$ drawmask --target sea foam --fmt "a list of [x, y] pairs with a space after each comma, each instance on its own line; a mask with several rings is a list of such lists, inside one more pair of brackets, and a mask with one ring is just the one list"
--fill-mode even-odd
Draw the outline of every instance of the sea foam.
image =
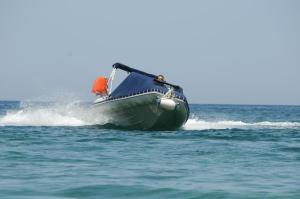
[[223, 129], [249, 129], [254, 128], [259, 129], [257, 128], [270, 129], [275, 129], [284, 128], [282, 129], [289, 128], [298, 128], [300, 127], [300, 123], [298, 122], [276, 122], [266, 121], [251, 123], [240, 121], [225, 120], [215, 121], [208, 121], [202, 120], [199, 118], [192, 118], [187, 121], [183, 128], [185, 130], [196, 130]]
[[100, 119], [103, 118], [101, 115], [97, 117], [93, 115], [90, 106], [84, 105], [79, 102], [66, 103], [62, 102], [49, 104], [37, 105], [33, 103], [21, 103], [20, 109], [7, 112], [4, 116], [0, 116], [0, 125], [3, 126], [79, 126], [92, 125], [96, 123], [101, 123]]

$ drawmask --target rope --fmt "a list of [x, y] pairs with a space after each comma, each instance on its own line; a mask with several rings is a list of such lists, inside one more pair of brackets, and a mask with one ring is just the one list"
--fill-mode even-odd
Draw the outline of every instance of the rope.
[[171, 87], [169, 87], [167, 92], [161, 97], [163, 98], [167, 98], [172, 99], [170, 98], [175, 98], [175, 94], [173, 88]]

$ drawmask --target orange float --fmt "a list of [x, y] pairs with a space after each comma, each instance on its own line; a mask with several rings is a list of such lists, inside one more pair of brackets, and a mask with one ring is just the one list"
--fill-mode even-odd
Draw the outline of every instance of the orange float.
[[92, 92], [98, 95], [105, 95], [107, 94], [108, 80], [106, 77], [100, 76], [102, 77], [99, 77], [95, 80], [92, 88]]

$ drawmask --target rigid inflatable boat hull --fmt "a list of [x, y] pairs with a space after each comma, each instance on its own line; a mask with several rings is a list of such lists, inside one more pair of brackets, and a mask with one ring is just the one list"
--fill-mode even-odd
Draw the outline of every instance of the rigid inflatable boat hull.
[[176, 107], [172, 110], [166, 109], [159, 105], [159, 100], [164, 94], [157, 92], [148, 92], [150, 93], [145, 93], [122, 98], [111, 100], [105, 100], [101, 102], [96, 102], [93, 108], [96, 114], [101, 114], [101, 117], [105, 117], [108, 121], [108, 123], [117, 126], [130, 129], [149, 130], [172, 130], [180, 128], [187, 121], [189, 114], [189, 110], [187, 102], [181, 99], [175, 98], [171, 99], [176, 103]]

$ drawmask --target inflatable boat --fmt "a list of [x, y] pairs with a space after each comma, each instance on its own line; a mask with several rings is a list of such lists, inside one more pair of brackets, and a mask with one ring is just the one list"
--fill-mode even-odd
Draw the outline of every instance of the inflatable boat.
[[[97, 113], [104, 115], [107, 120], [107, 124], [128, 129], [147, 130], [172, 130], [177, 129], [183, 126], [189, 117], [189, 106], [186, 98], [183, 93], [183, 89], [179, 86], [166, 82], [162, 75], [155, 75], [144, 72], [119, 63], [113, 64], [113, 70], [109, 78], [99, 77], [95, 80], [92, 91], [94, 93], [98, 96], [93, 105], [93, 110]], [[128, 75], [122, 83], [113, 90], [112, 85], [116, 71], [117, 70], [127, 71]]]

